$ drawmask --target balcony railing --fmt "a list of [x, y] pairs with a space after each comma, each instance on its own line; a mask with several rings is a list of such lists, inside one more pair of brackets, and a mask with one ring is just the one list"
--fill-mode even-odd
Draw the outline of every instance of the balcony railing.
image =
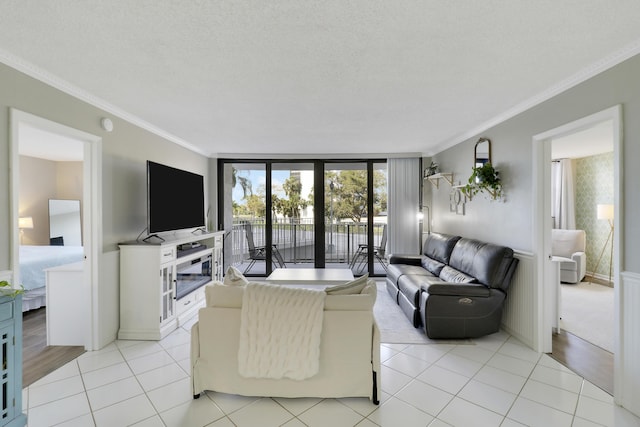
[[[277, 221], [272, 224], [272, 243], [276, 245], [286, 264], [293, 266], [300, 264], [314, 264], [315, 248], [313, 219], [301, 219], [294, 222], [288, 221]], [[338, 223], [332, 224], [328, 222], [325, 225], [325, 262], [334, 264], [351, 264], [360, 245], [367, 243], [368, 225], [363, 223]], [[266, 227], [264, 219], [255, 219], [250, 221], [242, 220], [234, 223], [231, 235], [226, 244], [231, 244], [231, 263], [236, 266], [248, 263], [250, 259], [250, 252], [244, 224], [249, 222], [251, 226], [255, 247], [265, 246]], [[374, 239], [373, 246], [379, 246], [382, 238], [384, 223], [374, 223]]]

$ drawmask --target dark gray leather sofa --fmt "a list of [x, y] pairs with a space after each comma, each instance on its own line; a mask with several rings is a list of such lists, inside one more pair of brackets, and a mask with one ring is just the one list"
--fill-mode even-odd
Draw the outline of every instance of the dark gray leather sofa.
[[518, 262], [510, 248], [466, 238], [438, 233], [430, 233], [425, 241], [422, 255], [390, 255], [386, 282], [386, 289], [415, 327], [423, 327], [429, 338], [473, 338], [493, 333], [499, 330], [506, 293]]

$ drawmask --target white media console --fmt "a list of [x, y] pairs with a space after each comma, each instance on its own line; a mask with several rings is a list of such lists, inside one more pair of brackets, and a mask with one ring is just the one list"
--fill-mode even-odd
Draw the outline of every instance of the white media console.
[[133, 241], [120, 243], [120, 326], [117, 339], [159, 340], [197, 314], [199, 308], [204, 306], [204, 285], [216, 280], [222, 280], [223, 274], [222, 256], [223, 252], [223, 231], [209, 233], [172, 235], [162, 242], [153, 237], [149, 242]]

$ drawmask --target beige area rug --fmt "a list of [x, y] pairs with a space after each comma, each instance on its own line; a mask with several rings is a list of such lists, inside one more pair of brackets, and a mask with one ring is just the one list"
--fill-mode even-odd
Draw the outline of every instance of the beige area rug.
[[610, 287], [586, 282], [575, 284], [561, 284], [560, 316], [560, 328], [608, 351], [613, 353], [613, 339], [614, 289]]
[[454, 340], [429, 339], [421, 328], [414, 328], [399, 306], [395, 303], [387, 291], [385, 283], [377, 280], [377, 298], [374, 307], [374, 315], [380, 331], [382, 343], [403, 344], [474, 344], [472, 340], [468, 339]]

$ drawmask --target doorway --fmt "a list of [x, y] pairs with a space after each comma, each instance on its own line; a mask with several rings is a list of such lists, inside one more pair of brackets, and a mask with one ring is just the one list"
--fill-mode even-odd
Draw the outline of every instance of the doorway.
[[552, 255], [567, 260], [560, 263], [560, 271], [558, 327], [553, 336], [551, 357], [578, 373], [608, 393], [613, 394], [613, 347], [614, 289], [611, 280], [613, 243], [611, 237], [613, 222], [609, 215], [617, 209], [613, 204], [614, 183], [613, 176], [613, 120], [607, 120], [585, 129], [551, 140], [552, 174]]
[[571, 261], [561, 262], [560, 328], [613, 354], [613, 286], [611, 282], [613, 241], [612, 236], [613, 218], [608, 217], [616, 210], [613, 201], [613, 121], [607, 120], [583, 130], [552, 140], [552, 195], [557, 195], [552, 200], [555, 236], [552, 240], [552, 255], [564, 257]]
[[[11, 135], [11, 199], [12, 243], [11, 258], [14, 282], [21, 283], [21, 248], [20, 218], [31, 217], [31, 232], [46, 234], [46, 239], [42, 236], [37, 237], [38, 246], [50, 246], [48, 199], [46, 208], [36, 207], [21, 204], [21, 181], [26, 180], [20, 173], [21, 167], [21, 148], [26, 148], [28, 138], [40, 139], [42, 153], [47, 149], [54, 152], [63, 152], [64, 141], [75, 151], [81, 165], [76, 176], [81, 176], [82, 185], [77, 198], [82, 201], [81, 216], [82, 244], [79, 257], [82, 293], [74, 295], [72, 303], [68, 304], [71, 310], [83, 311], [84, 329], [78, 332], [83, 347], [88, 350], [96, 349], [98, 334], [97, 326], [98, 304], [97, 297], [99, 266], [98, 256], [101, 243], [101, 225], [99, 220], [101, 195], [100, 186], [100, 150], [101, 138], [19, 110], [10, 109]], [[56, 187], [73, 186], [56, 176], [41, 179], [54, 179]], [[35, 287], [47, 282], [43, 279], [35, 282]], [[37, 273], [43, 277], [42, 269], [36, 269]], [[64, 190], [58, 188], [59, 194], [66, 194]], [[33, 198], [42, 199], [42, 195], [38, 195]], [[41, 218], [37, 221], [32, 221], [34, 217]], [[36, 238], [36, 233], [29, 237]]]
[[[538, 287], [537, 312], [539, 313], [537, 322], [538, 350], [548, 353], [552, 352], [552, 330], [558, 327], [559, 304], [563, 303], [558, 299], [559, 289], [558, 264], [552, 260], [552, 249], [551, 234], [553, 220], [551, 214], [551, 171], [552, 145], [554, 141], [596, 126], [608, 121], [612, 123], [611, 127], [613, 150], [613, 191], [612, 204], [620, 207], [620, 188], [621, 164], [620, 157], [622, 140], [621, 135], [621, 106], [616, 106], [565, 125], [534, 136], [533, 142], [534, 208], [534, 241], [537, 251], [537, 271], [541, 272], [537, 279]], [[618, 307], [620, 296], [618, 287], [619, 279], [619, 262], [621, 255], [620, 239], [621, 227], [616, 227], [612, 250], [612, 281], [614, 288], [614, 307]], [[613, 317], [613, 329], [614, 343], [613, 348], [615, 356], [614, 366], [618, 365], [617, 354], [619, 350], [619, 344], [616, 339], [620, 326], [619, 312], [615, 311]], [[619, 209], [615, 209], [613, 223], [619, 224], [620, 214]], [[617, 380], [619, 374], [616, 369], [615, 374]]]

